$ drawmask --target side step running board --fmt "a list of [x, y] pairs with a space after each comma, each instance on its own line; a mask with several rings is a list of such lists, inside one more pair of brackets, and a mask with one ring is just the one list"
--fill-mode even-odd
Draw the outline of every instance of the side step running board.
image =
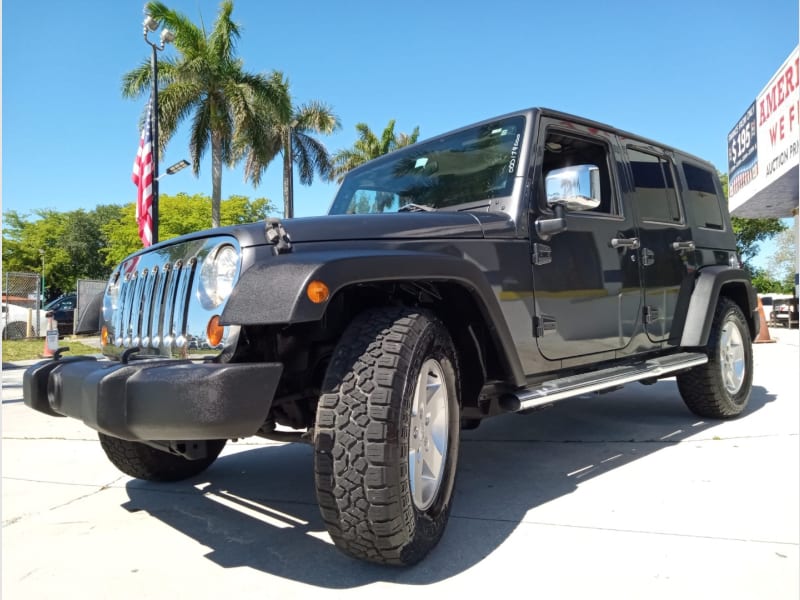
[[526, 387], [500, 397], [500, 405], [505, 411], [514, 412], [526, 410], [583, 394], [612, 388], [640, 380], [660, 377], [666, 374], [691, 368], [708, 362], [707, 354], [686, 352], [651, 359], [637, 364], [613, 367], [596, 371], [547, 381], [537, 385]]

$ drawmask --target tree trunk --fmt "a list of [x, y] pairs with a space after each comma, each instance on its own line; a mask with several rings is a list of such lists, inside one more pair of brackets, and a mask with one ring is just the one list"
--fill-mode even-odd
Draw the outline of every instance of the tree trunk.
[[212, 210], [211, 223], [212, 228], [220, 227], [221, 213], [220, 209], [221, 203], [222, 154], [222, 144], [219, 134], [212, 133], [211, 139], [212, 151], [212, 193], [211, 206]]
[[293, 160], [291, 134], [291, 129], [287, 128], [283, 142], [283, 181], [284, 203], [284, 218], [293, 218], [294, 214], [293, 199]]

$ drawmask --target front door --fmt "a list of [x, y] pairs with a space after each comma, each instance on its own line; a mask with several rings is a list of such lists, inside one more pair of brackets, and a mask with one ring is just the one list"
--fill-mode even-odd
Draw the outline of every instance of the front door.
[[548, 173], [568, 166], [589, 165], [598, 169], [601, 205], [592, 210], [564, 212], [566, 228], [545, 239], [532, 235], [532, 247], [535, 310], [534, 329], [540, 352], [550, 361], [619, 350], [628, 344], [636, 328], [640, 312], [641, 296], [636, 250], [638, 243], [634, 220], [623, 210], [619, 190], [619, 167], [613, 150], [615, 141], [613, 134], [554, 119], [542, 119], [537, 142], [537, 156], [541, 157], [535, 178], [537, 184], [535, 198], [539, 218], [553, 218], [553, 212], [546, 208], [544, 183]]

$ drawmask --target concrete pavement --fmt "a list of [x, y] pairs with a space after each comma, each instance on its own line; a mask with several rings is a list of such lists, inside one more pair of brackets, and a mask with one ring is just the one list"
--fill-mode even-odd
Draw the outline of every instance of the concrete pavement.
[[421, 565], [402, 571], [355, 562], [336, 551], [325, 532], [314, 498], [311, 448], [249, 439], [229, 446], [207, 472], [185, 483], [160, 485], [129, 479], [108, 463], [92, 430], [71, 419], [55, 419], [33, 412], [21, 403], [21, 370], [4, 364], [2, 408], [2, 598], [18, 599], [83, 598], [349, 598], [449, 597], [491, 594], [544, 598], [655, 598], [796, 599], [800, 594], [800, 414], [798, 408], [798, 330], [769, 330], [778, 343], [755, 345], [755, 389], [746, 415], [732, 422], [710, 422], [687, 412], [671, 379], [647, 387], [635, 383], [615, 393], [568, 400], [535, 415], [499, 417], [463, 435], [453, 515], [441, 544]]

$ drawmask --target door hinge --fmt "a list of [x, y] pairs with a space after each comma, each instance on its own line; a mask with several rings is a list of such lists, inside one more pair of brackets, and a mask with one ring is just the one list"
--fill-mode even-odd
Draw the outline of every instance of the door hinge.
[[652, 266], [655, 262], [655, 253], [651, 250], [647, 248], [641, 248], [641, 262], [643, 266]]
[[532, 262], [536, 265], [543, 265], [551, 263], [552, 259], [552, 254], [551, 247], [544, 244], [534, 243], [533, 246]]
[[556, 320], [553, 316], [542, 314], [544, 315], [535, 316], [533, 320], [534, 326], [534, 333], [535, 337], [543, 337], [547, 331], [554, 331], [557, 329]]
[[647, 305], [645, 305], [643, 309], [643, 320], [644, 324], [652, 324], [660, 319], [660, 312], [658, 307]]

